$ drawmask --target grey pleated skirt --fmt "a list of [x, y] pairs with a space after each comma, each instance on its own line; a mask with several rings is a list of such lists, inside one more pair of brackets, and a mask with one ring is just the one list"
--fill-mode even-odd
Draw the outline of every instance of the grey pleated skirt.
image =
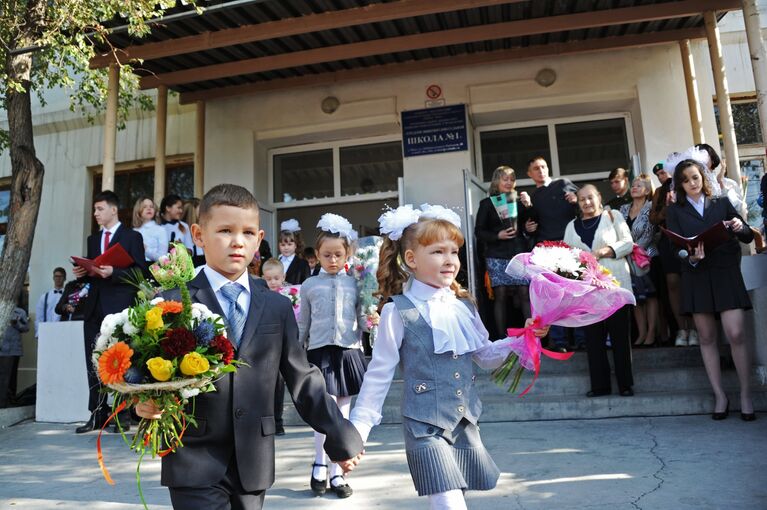
[[482, 443], [478, 427], [464, 418], [453, 431], [440, 429], [429, 424], [403, 417], [403, 425], [405, 440], [406, 455], [410, 472], [418, 495], [423, 496], [459, 489], [468, 490], [489, 490], [495, 487], [500, 474], [499, 469]]

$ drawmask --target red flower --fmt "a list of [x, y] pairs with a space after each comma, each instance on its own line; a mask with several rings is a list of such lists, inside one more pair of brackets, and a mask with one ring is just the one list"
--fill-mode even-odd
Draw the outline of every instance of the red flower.
[[230, 341], [225, 337], [221, 335], [217, 335], [210, 343], [210, 347], [222, 355], [222, 361], [226, 364], [230, 364], [234, 357], [234, 350], [232, 345]]
[[297, 295], [299, 291], [296, 287], [292, 287], [289, 291], [289, 294], [292, 296]]
[[554, 247], [571, 248], [571, 246], [566, 243], [562, 241], [543, 241], [536, 244], [536, 247]]
[[192, 332], [183, 328], [176, 328], [168, 331], [165, 338], [159, 343], [162, 350], [168, 357], [173, 358], [182, 356], [194, 350], [196, 346], [196, 338]]

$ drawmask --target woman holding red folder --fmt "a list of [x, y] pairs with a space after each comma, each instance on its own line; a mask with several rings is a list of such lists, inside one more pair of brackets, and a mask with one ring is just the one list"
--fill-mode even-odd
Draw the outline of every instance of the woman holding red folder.
[[740, 268], [740, 248], [738, 241], [750, 243], [754, 235], [726, 197], [714, 198], [704, 175], [704, 169], [697, 161], [685, 160], [676, 165], [673, 181], [677, 201], [668, 207], [666, 217], [668, 230], [685, 237], [694, 237], [722, 221], [733, 234], [730, 239], [712, 249], [706, 249], [702, 242], [687, 248], [689, 256], [682, 264], [682, 314], [692, 314], [699, 336], [701, 353], [708, 377], [716, 397], [713, 420], [722, 420], [728, 416], [729, 402], [722, 385], [720, 361], [717, 340], [716, 313], [720, 316], [724, 331], [730, 343], [732, 356], [739, 377], [741, 418], [745, 421], [755, 420], [749, 385], [750, 361], [744, 335], [744, 311], [752, 307], [745, 287]]

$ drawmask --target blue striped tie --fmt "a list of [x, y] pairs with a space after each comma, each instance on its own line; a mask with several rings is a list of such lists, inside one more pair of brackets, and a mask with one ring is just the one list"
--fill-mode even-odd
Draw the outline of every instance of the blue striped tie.
[[220, 290], [225, 299], [229, 302], [229, 307], [227, 315], [229, 326], [230, 340], [235, 347], [239, 347], [246, 319], [245, 313], [241, 306], [237, 303], [237, 298], [244, 289], [239, 283], [230, 283], [223, 286]]

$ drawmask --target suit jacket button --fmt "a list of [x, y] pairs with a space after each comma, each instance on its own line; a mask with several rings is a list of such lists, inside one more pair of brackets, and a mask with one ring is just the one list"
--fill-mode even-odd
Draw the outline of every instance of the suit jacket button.
[[456, 358], [457, 360], [459, 356], [457, 354], [453, 354], [452, 357], [455, 361]]
[[458, 396], [462, 396], [463, 393], [461, 389], [459, 389], [456, 391], [456, 395]]
[[463, 413], [465, 409], [464, 406], [460, 405], [457, 409], [459, 413]]
[[432, 427], [428, 427], [427, 429], [427, 433], [429, 434], [433, 434], [434, 432], [434, 428]]
[[244, 415], [244, 411], [243, 410], [238, 408], [238, 409], [235, 410], [235, 416], [236, 418], [240, 418]]
[[459, 372], [455, 372], [454, 374], [454, 378], [456, 379], [460, 379], [461, 375]]

